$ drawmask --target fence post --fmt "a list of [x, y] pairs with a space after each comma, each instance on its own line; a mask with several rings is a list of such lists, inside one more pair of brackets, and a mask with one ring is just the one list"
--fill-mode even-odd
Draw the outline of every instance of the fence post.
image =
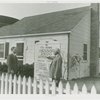
[[5, 80], [5, 94], [8, 94], [8, 73], [6, 73]]
[[13, 89], [13, 93], [16, 94], [17, 83], [17, 79], [16, 75], [14, 75], [13, 86], [14, 86]]
[[71, 94], [71, 90], [69, 82], [67, 82], [66, 87], [66, 91], [65, 89], [66, 94]]
[[87, 88], [85, 84], [84, 84], [82, 88], [82, 92], [80, 93], [84, 94], [87, 94]]
[[40, 84], [39, 89], [39, 94], [43, 94], [43, 80], [41, 79], [39, 80]]
[[24, 75], [23, 80], [23, 94], [26, 94], [26, 77]]
[[50, 81], [46, 80], [45, 89], [45, 93], [48, 94], [49, 94], [49, 82]]
[[12, 84], [12, 74], [10, 74], [9, 77], [9, 94], [12, 94], [13, 87]]
[[30, 76], [28, 79], [28, 94], [31, 94], [32, 83], [31, 78]]
[[18, 81], [18, 94], [21, 94], [21, 76], [19, 74]]
[[33, 87], [33, 93], [36, 94], [37, 94], [37, 82], [36, 78], [34, 78]]
[[52, 85], [52, 94], [55, 95], [56, 93], [56, 85], [55, 80], [53, 80]]
[[73, 94], [78, 94], [79, 93], [78, 88], [77, 82], [76, 84], [75, 82], [74, 87], [72, 93]]
[[91, 94], [96, 94], [96, 89], [94, 85], [93, 85], [91, 89]]
[[63, 93], [63, 85], [61, 81], [60, 81], [59, 86], [58, 90], [59, 89], [58, 93], [61, 94]]
[[4, 94], [4, 73], [2, 73], [1, 82], [1, 94]]

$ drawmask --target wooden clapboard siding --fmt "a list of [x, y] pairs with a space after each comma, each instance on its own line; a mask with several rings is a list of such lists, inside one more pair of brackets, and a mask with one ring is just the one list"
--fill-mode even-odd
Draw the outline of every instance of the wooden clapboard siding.
[[[77, 23], [77, 24], [72, 30], [70, 36], [70, 45], [69, 52], [70, 58], [68, 59], [70, 59], [69, 74], [69, 79], [83, 77], [89, 76], [89, 72], [90, 58], [90, 11], [87, 11], [87, 14], [83, 17], [79, 23]], [[79, 55], [81, 58], [82, 60], [83, 56], [83, 45], [86, 44], [87, 44], [87, 60], [85, 61], [81, 60], [81, 64], [76, 66], [71, 67], [71, 59], [74, 55], [75, 57], [75, 54], [79, 54]]]

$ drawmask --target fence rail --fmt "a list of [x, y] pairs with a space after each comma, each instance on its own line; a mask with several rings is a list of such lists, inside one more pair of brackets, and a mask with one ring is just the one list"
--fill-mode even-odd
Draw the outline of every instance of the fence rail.
[[[87, 94], [88, 92], [87, 93], [87, 88], [85, 84], [83, 85], [82, 90], [83, 91], [79, 91], [77, 83], [74, 84], [74, 86], [73, 90], [71, 90], [71, 86], [70, 86], [69, 82], [67, 82], [65, 88], [62, 82], [61, 80], [58, 87], [57, 88], [54, 80], [53, 82], [49, 80], [44, 81], [40, 79], [41, 80], [34, 79], [30, 77], [26, 78], [25, 76], [23, 77], [19, 76], [21, 75], [17, 76], [15, 75], [2, 73], [2, 75], [0, 77], [0, 94], [54, 94], [52, 95], [57, 94]], [[96, 89], [94, 85], [93, 85], [91, 89], [90, 95], [91, 94], [96, 94]]]

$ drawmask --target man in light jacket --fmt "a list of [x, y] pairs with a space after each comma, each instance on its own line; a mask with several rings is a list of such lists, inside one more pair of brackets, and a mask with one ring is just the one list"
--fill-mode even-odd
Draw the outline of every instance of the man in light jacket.
[[50, 71], [50, 77], [52, 78], [52, 82], [54, 79], [56, 82], [56, 86], [58, 86], [61, 78], [62, 76], [62, 58], [60, 52], [60, 48], [59, 50], [58, 48], [54, 50], [54, 55], [56, 56], [52, 57], [47, 57], [47, 58], [52, 60], [51, 65], [50, 63], [50, 68], [49, 71], [50, 69], [49, 73]]

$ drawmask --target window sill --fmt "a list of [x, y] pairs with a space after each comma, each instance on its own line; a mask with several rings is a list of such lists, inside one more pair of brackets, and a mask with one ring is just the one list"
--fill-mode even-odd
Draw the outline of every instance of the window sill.
[[0, 60], [5, 60], [5, 58], [0, 58]]

